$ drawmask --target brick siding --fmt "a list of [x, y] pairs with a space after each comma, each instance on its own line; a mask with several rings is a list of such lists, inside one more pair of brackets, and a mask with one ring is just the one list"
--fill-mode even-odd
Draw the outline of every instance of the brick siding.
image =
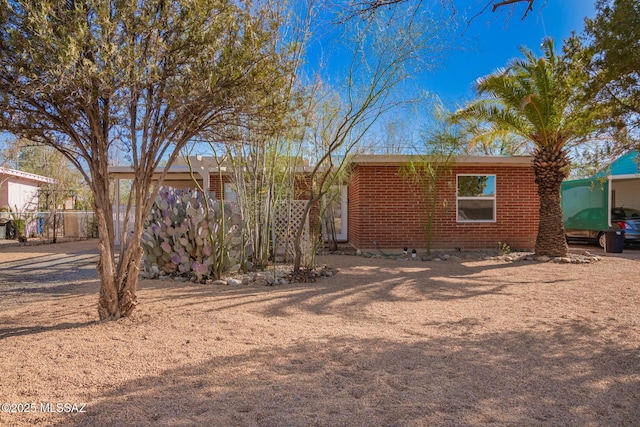
[[[437, 188], [436, 209], [432, 233], [431, 249], [474, 249], [497, 248], [497, 241], [505, 242], [513, 249], [532, 249], [535, 245], [539, 216], [539, 201], [532, 168], [526, 165], [485, 165], [481, 166], [460, 164], [453, 167], [445, 178], [440, 180]], [[348, 194], [348, 231], [349, 241], [355, 248], [372, 249], [376, 240], [378, 248], [405, 248], [426, 249], [426, 228], [428, 213], [427, 201], [418, 188], [402, 176], [399, 165], [364, 164], [355, 164], [350, 175]], [[456, 220], [456, 174], [496, 175], [496, 221], [489, 223], [461, 223]]]
[[215, 192], [216, 198], [224, 198], [224, 184], [232, 182], [232, 177], [226, 174], [221, 176], [216, 173], [211, 173], [209, 180], [209, 190]]

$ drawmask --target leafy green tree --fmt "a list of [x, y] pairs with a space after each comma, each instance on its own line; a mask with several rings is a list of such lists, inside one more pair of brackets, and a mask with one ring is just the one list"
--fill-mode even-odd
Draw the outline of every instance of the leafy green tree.
[[565, 256], [568, 251], [564, 233], [560, 200], [560, 184], [568, 176], [570, 164], [566, 149], [569, 144], [578, 142], [594, 131], [591, 109], [581, 101], [579, 94], [575, 89], [582, 77], [581, 72], [567, 59], [555, 55], [553, 39], [544, 39], [542, 46], [544, 57], [538, 57], [529, 49], [521, 48], [524, 58], [513, 59], [505, 68], [478, 80], [476, 88], [481, 97], [457, 112], [455, 118], [474, 118], [488, 123], [487, 134], [504, 135], [505, 131], [530, 141], [536, 147], [533, 156], [533, 167], [540, 200], [540, 218], [535, 250], [537, 255]]
[[590, 60], [589, 64], [590, 78], [587, 84], [587, 95], [599, 110], [607, 110], [610, 121], [605, 129], [613, 130], [612, 134], [623, 137], [630, 136], [634, 138], [637, 146], [640, 123], [640, 3], [636, 0], [599, 0], [596, 5], [597, 11], [595, 18], [585, 20], [585, 40], [587, 44], [586, 50]]
[[[300, 135], [304, 133], [309, 100], [300, 76], [304, 53], [311, 35], [310, 26], [317, 21], [315, 0], [304, 0], [296, 3], [279, 29], [277, 39], [288, 46], [292, 69], [280, 92], [281, 102], [289, 105], [288, 111], [277, 131], [264, 133], [273, 119], [256, 117], [261, 123], [257, 126], [237, 128], [243, 144], [222, 144], [215, 138], [208, 139], [209, 150], [217, 160], [225, 156], [226, 167], [230, 167], [234, 192], [241, 216], [246, 223], [247, 238], [251, 249], [244, 268], [254, 267], [265, 268], [271, 257], [277, 260], [278, 247], [287, 246], [291, 239], [282, 239], [278, 227], [274, 227], [274, 220], [283, 209], [283, 205], [291, 203], [296, 197], [296, 181], [300, 175], [299, 169], [304, 163], [302, 156], [302, 139]], [[288, 227], [295, 227], [292, 221], [288, 221]], [[279, 3], [286, 7], [287, 3]]]
[[635, 0], [597, 0], [596, 5], [597, 15], [592, 19], [585, 19], [585, 28], [581, 34], [574, 34], [566, 40], [563, 46], [563, 56], [570, 58], [573, 66], [583, 69], [585, 78], [577, 82], [576, 89], [595, 113], [593, 119], [596, 124], [596, 133], [587, 144], [572, 152], [572, 178], [581, 178], [591, 176], [623, 153], [631, 149], [640, 147], [640, 4]]
[[[142, 251], [140, 242], [144, 221], [152, 206], [159, 186], [152, 187], [154, 170], [163, 162], [170, 167], [187, 142], [207, 136], [226, 143], [236, 140], [238, 127], [266, 123], [265, 132], [271, 131], [287, 108], [279, 95], [290, 69], [286, 47], [279, 44], [275, 35], [282, 19], [277, 11], [251, 2], [238, 3], [231, 0], [159, 0], [137, 1], [78, 0], [58, 1], [0, 0], [0, 130], [57, 148], [79, 169], [92, 191], [99, 234], [100, 260], [97, 267], [102, 281], [98, 309], [101, 321], [129, 315], [137, 304], [136, 292]], [[133, 232], [122, 236], [117, 262], [108, 169], [111, 158], [119, 148], [126, 153], [134, 173], [125, 221], [133, 220]]]

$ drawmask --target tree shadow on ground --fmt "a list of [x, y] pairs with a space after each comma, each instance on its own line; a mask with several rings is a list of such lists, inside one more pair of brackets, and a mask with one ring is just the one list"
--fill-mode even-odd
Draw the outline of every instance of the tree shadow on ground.
[[0, 263], [0, 274], [2, 278], [0, 285], [4, 283], [16, 284], [23, 283], [31, 284], [56, 283], [72, 280], [88, 280], [97, 278], [96, 263], [98, 259], [98, 255], [93, 252], [46, 255], [15, 261]]
[[[100, 285], [99, 280], [89, 280], [87, 281], [78, 281], [60, 284], [38, 283], [31, 284], [25, 283], [13, 284], [9, 286], [4, 286], [0, 283], [0, 322], [5, 323], [8, 321], [3, 316], [9, 311], [19, 309], [23, 312], [28, 311], [32, 308], [37, 307], [41, 304], [49, 302], [58, 305], [70, 304], [68, 308], [62, 312], [69, 314], [80, 309], [75, 300], [79, 297], [95, 296], [97, 302]], [[49, 320], [55, 320], [56, 316], [52, 316]]]
[[[52, 331], [61, 331], [69, 329], [79, 329], [97, 322], [96, 302], [100, 285], [97, 280], [93, 280], [55, 285], [41, 284], [30, 286], [23, 284], [6, 289], [0, 288], [0, 341], [11, 337], [43, 334]], [[83, 321], [77, 321], [77, 315], [81, 312], [91, 320]], [[93, 301], [87, 302], [86, 297], [91, 297]], [[89, 313], [95, 313], [94, 319]], [[83, 299], [82, 303], [78, 299]]]
[[608, 341], [606, 328], [593, 328], [578, 321], [570, 320], [547, 331], [532, 331], [461, 334], [457, 322], [442, 326], [452, 328], [450, 336], [404, 342], [401, 337], [395, 340], [350, 338], [328, 334], [313, 341], [251, 349], [238, 354], [213, 357], [203, 363], [185, 365], [130, 381], [94, 397], [85, 414], [64, 418], [56, 426], [169, 425], [252, 425], [265, 426], [288, 425], [385, 425], [392, 426], [437, 425], [472, 425], [525, 426], [552, 425], [575, 426], [634, 426], [640, 418], [640, 352], [638, 348], [617, 345]]
[[[481, 425], [517, 426], [558, 425], [635, 426], [640, 416], [640, 348], [619, 336], [637, 336], [637, 324], [626, 324], [601, 316], [595, 321], [571, 315], [546, 323], [542, 311], [533, 322], [520, 322], [519, 329], [501, 324], [499, 333], [484, 330], [480, 302], [473, 309], [439, 319], [431, 313], [415, 318], [409, 328], [393, 327], [378, 335], [361, 336], [340, 330], [322, 329], [323, 317], [316, 317], [316, 331], [304, 340], [287, 339], [259, 344], [239, 341], [226, 353], [216, 351], [217, 339], [234, 340], [234, 327], [242, 327], [242, 315], [236, 322], [203, 332], [197, 330], [198, 321], [216, 322], [216, 311], [232, 310], [260, 317], [282, 317], [279, 328], [295, 322], [296, 309], [339, 318], [354, 321], [368, 315], [384, 329], [384, 319], [363, 312], [371, 306], [391, 302], [404, 308], [416, 302], [422, 307], [510, 296], [510, 303], [518, 302], [530, 286], [571, 287], [574, 298], [580, 298], [575, 281], [562, 278], [563, 265], [536, 263], [533, 277], [518, 277], [518, 265], [476, 263], [403, 265], [373, 261], [344, 269], [338, 275], [315, 282], [274, 287], [218, 287], [181, 282], [142, 281], [140, 295], [142, 305], [148, 302], [155, 317], [196, 314], [191, 334], [205, 340], [213, 356], [202, 356], [199, 362], [184, 362], [150, 375], [136, 375], [137, 367], [127, 364], [127, 354], [154, 343], [140, 336], [135, 324], [113, 322], [95, 326], [109, 330], [127, 329], [131, 334], [119, 335], [115, 352], [98, 356], [118, 360], [118, 372], [129, 370], [135, 378], [107, 388], [101, 386], [88, 399], [87, 413], [54, 418], [55, 425], [261, 425]], [[605, 269], [584, 266], [585, 282], [614, 275]], [[5, 328], [5, 336], [36, 334], [39, 326]], [[59, 329], [83, 328], [95, 322], [59, 321]], [[0, 414], [0, 424], [11, 424], [13, 414]], [[167, 306], [172, 313], [153, 312]]]
[[94, 321], [88, 321], [86, 322], [63, 322], [47, 326], [35, 325], [37, 326], [13, 327], [0, 327], [0, 340], [6, 339], [6, 338], [44, 333], [54, 331], [59, 331], [76, 329], [85, 327], [97, 323]]
[[529, 263], [537, 266], [541, 274], [532, 278], [519, 277], [517, 273], [519, 264], [503, 263], [467, 263], [455, 262], [429, 263], [400, 263], [388, 260], [363, 259], [357, 259], [361, 264], [342, 269], [337, 275], [310, 283], [299, 283], [270, 287], [243, 286], [233, 287], [206, 285], [183, 282], [145, 280], [141, 284], [141, 289], [172, 289], [166, 297], [176, 302], [182, 300], [185, 307], [202, 306], [206, 311], [212, 300], [223, 303], [210, 310], [240, 309], [257, 301], [269, 301], [268, 311], [263, 314], [274, 316], [291, 316], [291, 308], [318, 314], [333, 312], [338, 306], [346, 317], [361, 316], [361, 309], [378, 302], [449, 301], [470, 299], [495, 295], [509, 295], [510, 290], [538, 284], [555, 284], [560, 286], [574, 283], [577, 279], [563, 278], [561, 274], [553, 274], [550, 269], [562, 270], [562, 265], [545, 263]]
[[[207, 312], [255, 309], [254, 304], [260, 303], [258, 310], [267, 317], [295, 317], [300, 310], [315, 314], [336, 314], [347, 319], [356, 319], [366, 315], [367, 309], [376, 304], [395, 302], [441, 302], [478, 299], [489, 297], [507, 297], [514, 292], [522, 292], [530, 287], [553, 284], [559, 289], [576, 284], [576, 279], [563, 278], [562, 271], [567, 266], [550, 263], [527, 263], [540, 273], [533, 276], [521, 277], [518, 273], [520, 263], [474, 262], [405, 262], [349, 257], [350, 264], [333, 277], [323, 278], [313, 283], [295, 283], [276, 287], [240, 286], [234, 287], [207, 285], [174, 281], [141, 280], [138, 300], [143, 305], [163, 301], [171, 304], [175, 313], [185, 308]], [[98, 295], [99, 283], [95, 281], [91, 283], [71, 283], [49, 286], [37, 284], [32, 287], [19, 283], [10, 289], [3, 289], [0, 285], [0, 298], [21, 297], [27, 293], [34, 296], [25, 305], [48, 299], [72, 299], [79, 295]], [[38, 325], [27, 330], [37, 334], [43, 326]], [[325, 257], [330, 262], [340, 258]]]

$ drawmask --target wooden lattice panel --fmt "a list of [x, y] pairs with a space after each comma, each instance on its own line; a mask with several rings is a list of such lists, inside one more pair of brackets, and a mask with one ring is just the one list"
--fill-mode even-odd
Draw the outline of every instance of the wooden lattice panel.
[[[295, 200], [291, 201], [283, 201], [275, 209], [272, 228], [273, 238], [276, 243], [277, 256], [287, 262], [291, 261], [295, 258], [294, 240], [296, 231], [304, 216], [304, 211], [307, 201], [305, 200]], [[311, 254], [311, 247], [309, 235], [309, 221], [308, 216], [304, 220], [305, 221], [303, 233], [301, 239], [301, 245], [303, 258], [302, 262], [305, 266], [310, 262]]]

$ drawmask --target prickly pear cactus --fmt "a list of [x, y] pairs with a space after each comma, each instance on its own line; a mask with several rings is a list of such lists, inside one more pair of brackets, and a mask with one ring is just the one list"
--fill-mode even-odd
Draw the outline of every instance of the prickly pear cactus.
[[199, 281], [206, 278], [219, 278], [223, 272], [248, 266], [246, 261], [251, 254], [251, 249], [248, 245], [245, 233], [246, 226], [241, 217], [236, 206], [209, 198], [205, 201], [203, 194], [197, 191], [181, 190], [164, 187], [159, 192], [153, 208], [148, 218], [142, 237], [142, 246], [144, 251], [143, 264], [143, 272], [148, 278], [157, 277], [161, 272], [168, 275], [193, 276]]

